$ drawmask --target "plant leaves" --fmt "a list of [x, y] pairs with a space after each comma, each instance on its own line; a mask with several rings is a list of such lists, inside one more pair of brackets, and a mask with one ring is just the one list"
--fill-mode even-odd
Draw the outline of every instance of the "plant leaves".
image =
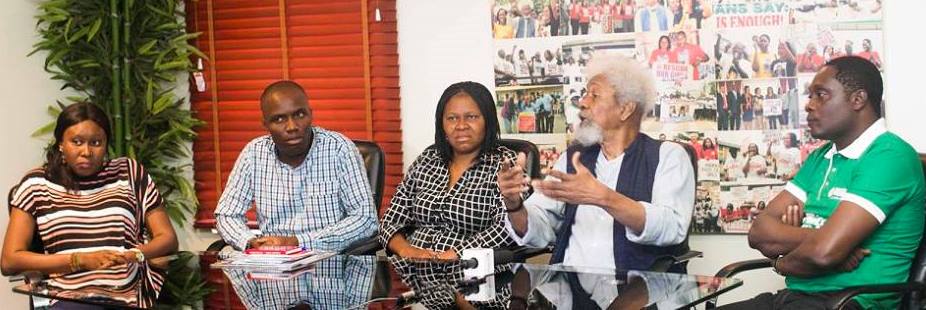
[[101, 18], [97, 18], [92, 25], [89, 32], [87, 36], [87, 42], [90, 42], [95, 36], [100, 29], [100, 28], [102, 24], [102, 20]]
[[31, 134], [31, 137], [38, 137], [46, 135], [52, 132], [56, 125], [56, 121], [51, 121], [53, 122], [48, 123], [35, 131]]

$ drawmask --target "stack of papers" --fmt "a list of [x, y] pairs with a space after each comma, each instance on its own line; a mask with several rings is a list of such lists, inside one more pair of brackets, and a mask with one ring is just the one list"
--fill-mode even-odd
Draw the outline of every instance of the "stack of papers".
[[266, 248], [248, 249], [242, 255], [238, 255], [225, 260], [223, 265], [230, 267], [253, 268], [259, 268], [263, 271], [282, 272], [298, 270], [305, 268], [314, 263], [335, 255], [334, 252], [310, 250], [299, 247], [289, 248], [283, 248], [275, 247], [273, 248]]

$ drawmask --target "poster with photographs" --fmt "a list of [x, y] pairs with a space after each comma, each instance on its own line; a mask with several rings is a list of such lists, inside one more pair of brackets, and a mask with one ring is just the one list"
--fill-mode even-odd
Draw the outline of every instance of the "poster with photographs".
[[640, 129], [651, 137], [690, 145], [697, 158], [697, 185], [691, 232], [703, 234], [748, 233], [752, 221], [795, 174], [808, 154], [825, 143], [810, 136], [806, 123], [807, 88], [817, 71], [830, 59], [850, 55], [866, 58], [883, 70], [882, 0], [850, 0], [828, 1], [784, 0], [759, 1], [735, 0], [492, 0], [490, 6], [494, 52], [495, 91], [503, 137], [533, 141], [541, 151], [541, 165], [550, 169], [570, 142], [580, 119], [580, 102], [586, 94], [585, 66], [594, 54], [619, 54], [634, 58], [650, 67], [657, 84], [657, 102], [644, 118]]

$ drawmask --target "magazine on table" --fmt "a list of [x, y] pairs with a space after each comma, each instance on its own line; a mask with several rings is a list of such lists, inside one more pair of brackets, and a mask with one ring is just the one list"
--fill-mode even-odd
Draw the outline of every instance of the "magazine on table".
[[287, 271], [291, 271], [305, 268], [316, 262], [326, 259], [337, 254], [336, 252], [313, 250], [307, 249], [300, 247], [263, 247], [245, 250], [216, 264], [220, 267], [258, 268], [272, 272]]

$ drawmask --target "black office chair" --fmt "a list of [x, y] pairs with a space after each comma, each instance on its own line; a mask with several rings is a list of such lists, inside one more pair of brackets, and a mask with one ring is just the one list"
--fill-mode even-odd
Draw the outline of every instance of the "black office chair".
[[[908, 282], [857, 286], [846, 288], [839, 291], [827, 301], [827, 309], [842, 309], [854, 297], [860, 294], [881, 293], [895, 293], [902, 294], [900, 309], [923, 309], [926, 304], [926, 271], [926, 238], [922, 238], [911, 266]], [[746, 271], [772, 267], [772, 260], [765, 258], [738, 262], [727, 265], [717, 272], [716, 277], [730, 277], [739, 273]], [[706, 302], [706, 309], [715, 309], [717, 302], [716, 298]], [[926, 154], [920, 154], [920, 159], [923, 165], [923, 172], [926, 177]]]
[[525, 173], [532, 179], [540, 178], [540, 172], [541, 170], [539, 160], [539, 152], [537, 147], [531, 142], [525, 140], [513, 139], [499, 139], [497, 143], [517, 153], [522, 153], [526, 155], [526, 162]]
[[[385, 180], [385, 156], [383, 151], [375, 142], [362, 140], [353, 140], [354, 143], [358, 149], [362, 157], [373, 195], [375, 213], [382, 203]], [[340, 252], [341, 254], [352, 255], [369, 255], [373, 254], [381, 248], [375, 235], [353, 243]], [[208, 246], [206, 251], [220, 251], [228, 245], [223, 239], [218, 239]]]
[[[683, 254], [674, 256], [669, 256], [658, 258], [649, 269], [650, 271], [666, 272], [673, 266], [679, 264], [685, 264], [692, 259], [695, 258], [703, 257], [703, 252], [691, 250], [688, 246], [688, 241], [693, 227], [690, 224], [688, 232], [683, 242], [685, 248], [688, 248], [687, 252]], [[683, 147], [689, 157], [694, 173], [694, 178], [697, 182], [698, 176], [698, 158], [695, 150], [689, 143], [674, 142]]]
[[[373, 194], [374, 204], [377, 212], [382, 204], [383, 195], [385, 180], [385, 156], [383, 151], [375, 142], [369, 141], [355, 140], [354, 142], [361, 154]], [[378, 241], [378, 236], [374, 235], [355, 242], [350, 245], [340, 253], [350, 255], [372, 255], [382, 248]]]

